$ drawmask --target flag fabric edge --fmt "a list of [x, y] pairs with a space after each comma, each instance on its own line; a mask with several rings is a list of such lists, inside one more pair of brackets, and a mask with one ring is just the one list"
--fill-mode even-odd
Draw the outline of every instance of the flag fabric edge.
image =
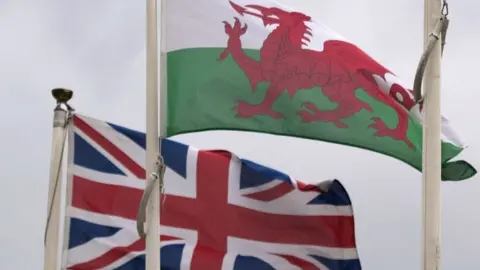
[[[454, 147], [458, 148], [458, 152], [449, 159], [442, 163], [442, 181], [458, 181], [467, 180], [476, 175], [477, 171], [473, 165], [464, 160], [454, 161], [449, 161], [453, 158], [459, 155], [465, 149], [448, 142], [442, 142], [442, 145], [450, 144]], [[233, 128], [227, 129], [216, 128], [200, 129], [184, 132], [173, 133], [169, 131], [170, 125], [167, 129], [167, 135], [168, 137], [198, 132], [213, 131], [228, 131], [249, 132], [294, 138], [306, 139], [319, 142], [319, 140], [312, 137], [295, 135], [294, 136], [281, 133], [269, 132], [253, 131], [245, 129], [237, 129]], [[393, 155], [380, 151], [373, 150], [367, 147], [347, 143], [324, 139], [322, 139], [321, 142], [329, 143], [361, 149], [383, 155], [401, 162], [407, 164], [421, 173], [421, 166], [417, 166], [412, 162], [404, 161], [400, 160]]]

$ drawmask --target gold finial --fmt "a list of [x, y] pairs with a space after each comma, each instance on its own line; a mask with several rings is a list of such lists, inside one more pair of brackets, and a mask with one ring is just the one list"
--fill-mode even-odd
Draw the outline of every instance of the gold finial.
[[51, 90], [52, 95], [58, 103], [67, 103], [73, 96], [73, 91], [65, 88], [56, 88]]

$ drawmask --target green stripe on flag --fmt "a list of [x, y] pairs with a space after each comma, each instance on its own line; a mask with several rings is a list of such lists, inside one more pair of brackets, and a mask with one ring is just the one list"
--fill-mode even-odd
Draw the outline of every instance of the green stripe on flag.
[[[401, 160], [421, 171], [422, 126], [413, 119], [409, 119], [407, 136], [415, 148], [408, 147], [406, 143], [387, 137], [378, 137], [373, 134], [377, 131], [368, 127], [372, 122], [372, 117], [379, 117], [390, 127], [395, 127], [398, 121], [396, 112], [389, 106], [367, 94], [362, 88], [357, 89], [355, 94], [358, 99], [370, 105], [374, 112], [363, 110], [341, 121], [349, 128], [339, 128], [333, 124], [320, 122], [303, 123], [297, 113], [306, 101], [312, 102], [323, 110], [334, 109], [337, 105], [322, 94], [321, 88], [304, 89], [297, 92], [292, 99], [286, 92], [275, 102], [273, 109], [285, 115], [285, 119], [275, 119], [268, 116], [256, 116], [249, 118], [237, 118], [235, 108], [237, 99], [256, 104], [263, 100], [269, 83], [260, 83], [255, 90], [251, 89], [248, 79], [231, 57], [219, 63], [217, 59], [224, 48], [195, 48], [168, 52], [168, 118], [167, 135], [171, 136], [185, 133], [212, 130], [239, 130], [292, 136], [349, 145], [375, 151]], [[442, 159], [443, 165], [442, 176], [444, 180], [462, 180], [472, 177], [477, 172], [470, 164], [464, 161], [447, 162], [464, 150], [449, 143], [442, 142]], [[244, 50], [246, 54], [259, 61], [259, 50]]]

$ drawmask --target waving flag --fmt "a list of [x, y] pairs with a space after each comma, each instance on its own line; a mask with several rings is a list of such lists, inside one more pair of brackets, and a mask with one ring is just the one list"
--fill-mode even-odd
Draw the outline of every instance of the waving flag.
[[[242, 159], [227, 151], [203, 151], [166, 139], [162, 142], [162, 153], [168, 166], [165, 176], [166, 193], [162, 197], [161, 222], [161, 264], [166, 269], [216, 270], [221, 269], [361, 269], [355, 242], [353, 210], [347, 192], [337, 180], [325, 182], [321, 190], [318, 186], [304, 184], [276, 170]], [[66, 234], [62, 269], [145, 269], [144, 241], [139, 238], [136, 231], [136, 220], [137, 210], [145, 183], [145, 134], [76, 114], [70, 129]]]
[[[368, 55], [352, 42], [345, 39], [322, 23], [321, 13], [329, 12], [318, 2], [316, 12], [307, 7], [307, 1], [296, 1], [296, 8], [292, 8], [292, 1], [278, 0], [168, 0], [167, 44], [168, 64], [168, 111], [167, 136], [207, 130], [239, 130], [299, 137], [357, 147], [384, 154], [406, 163], [422, 171], [422, 121], [421, 106], [414, 101], [412, 91], [395, 73]], [[476, 174], [476, 169], [465, 160], [453, 160], [466, 146], [448, 122], [446, 117], [442, 117], [442, 180], [467, 180]]]

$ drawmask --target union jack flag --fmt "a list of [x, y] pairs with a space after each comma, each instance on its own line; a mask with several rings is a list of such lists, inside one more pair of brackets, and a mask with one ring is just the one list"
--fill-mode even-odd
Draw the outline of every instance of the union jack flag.
[[[162, 152], [167, 168], [164, 179], [165, 192], [162, 198], [160, 236], [162, 269], [191, 269], [195, 270], [238, 269], [345, 269], [354, 270], [361, 269], [355, 243], [353, 210], [347, 192], [337, 180], [326, 182], [328, 190], [299, 182], [279, 171], [242, 159], [227, 151], [211, 151], [199, 150], [165, 138], [162, 142]], [[136, 233], [136, 218], [138, 206], [145, 186], [145, 134], [112, 124], [75, 114], [69, 133], [68, 184], [64, 244], [61, 269], [145, 269], [144, 241]]]

